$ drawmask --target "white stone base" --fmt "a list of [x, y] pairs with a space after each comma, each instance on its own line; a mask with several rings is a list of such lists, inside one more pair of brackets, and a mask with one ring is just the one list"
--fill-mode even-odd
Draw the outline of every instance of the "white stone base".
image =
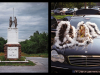
[[17, 62], [18, 63], [23, 63], [21, 62], [26, 63], [29, 61], [0, 61], [1, 62], [15, 62], [13, 63]]
[[17, 42], [8, 42], [5, 44], [20, 44]]
[[7, 43], [5, 44], [19, 44], [18, 41], [18, 28], [8, 28], [7, 37]]

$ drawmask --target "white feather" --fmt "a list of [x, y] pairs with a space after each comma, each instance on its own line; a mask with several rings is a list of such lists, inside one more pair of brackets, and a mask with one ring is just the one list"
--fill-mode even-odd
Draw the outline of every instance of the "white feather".
[[76, 30], [75, 32], [75, 28], [76, 27], [72, 26], [73, 30], [73, 35], [75, 38]]
[[95, 23], [88, 22], [86, 22], [86, 24], [91, 31], [90, 34], [92, 37], [97, 37], [98, 36], [95, 31], [93, 27], [89, 26], [92, 25], [96, 26], [93, 24]]
[[[83, 37], [81, 38], [79, 37], [77, 38], [77, 40], [84, 40], [83, 43], [78, 43], [78, 45], [86, 45], [87, 43], [86, 43], [88, 41], [92, 42], [92, 40], [90, 34], [89, 34], [89, 30], [87, 26], [87, 24], [84, 24], [84, 22], [82, 21], [78, 23], [78, 25], [77, 25], [77, 33], [80, 28], [81, 25], [83, 25], [85, 27], [85, 37]], [[89, 38], [90, 37], [90, 38]]]
[[[91, 25], [95, 26], [96, 31], [99, 33], [100, 33], [100, 32], [96, 24], [95, 23], [87, 22], [84, 24], [84, 21], [79, 22], [77, 25], [77, 29], [76, 30], [74, 26], [72, 26], [73, 31], [72, 34], [74, 36], [73, 39], [70, 37], [69, 37], [70, 23], [69, 21], [61, 21], [58, 25], [56, 29], [57, 29], [55, 39], [55, 45], [61, 49], [62, 48], [68, 47], [72, 46], [76, 44], [81, 45], [86, 45], [88, 40], [90, 42], [92, 43], [93, 41], [94, 40], [90, 37], [94, 36], [92, 37], [96, 36], [94, 37], [98, 36], [95, 32], [94, 28], [89, 25]], [[63, 24], [67, 24], [67, 27], [65, 32], [64, 35], [67, 35], [63, 38], [63, 42], [62, 43], [59, 39], [59, 31]], [[78, 36], [77, 32], [80, 30], [80, 26], [83, 25], [85, 28], [85, 37], [80, 38], [79, 36], [77, 39], [77, 34]], [[67, 43], [62, 46], [58, 45], [63, 43], [67, 41], [70, 41], [72, 43]], [[78, 43], [80, 42], [76, 41], [76, 39], [79, 40], [84, 40], [83, 43]], [[90, 34], [89, 30], [90, 28], [91, 32]]]
[[56, 32], [55, 41], [55, 45], [60, 48], [66, 47], [64, 46], [66, 45], [62, 46], [58, 45], [67, 41], [67, 39], [68, 38], [64, 37], [63, 42], [60, 41], [58, 37], [59, 37], [59, 31], [63, 24], [67, 24], [67, 27], [65, 33], [66, 36], [69, 32], [70, 26], [70, 22], [68, 21], [61, 21], [58, 25], [56, 29], [57, 31]]

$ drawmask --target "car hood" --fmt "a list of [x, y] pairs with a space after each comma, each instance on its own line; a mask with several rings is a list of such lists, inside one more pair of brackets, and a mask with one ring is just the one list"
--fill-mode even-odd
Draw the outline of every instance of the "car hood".
[[59, 54], [66, 55], [100, 55], [100, 38], [95, 38], [97, 39], [93, 39], [93, 43], [87, 44], [89, 45], [78, 47], [80, 46], [75, 46], [71, 48], [59, 49], [54, 45], [52, 46], [52, 50], [56, 50]]

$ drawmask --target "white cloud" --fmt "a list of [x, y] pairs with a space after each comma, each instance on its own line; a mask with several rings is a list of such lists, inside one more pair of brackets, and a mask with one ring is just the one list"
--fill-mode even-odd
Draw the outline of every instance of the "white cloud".
[[18, 39], [18, 42], [25, 41], [25, 39]]

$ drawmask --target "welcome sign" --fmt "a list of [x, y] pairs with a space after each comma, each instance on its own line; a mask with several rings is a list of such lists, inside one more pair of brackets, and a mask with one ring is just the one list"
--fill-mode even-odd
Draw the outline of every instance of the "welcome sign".
[[18, 54], [19, 56], [18, 51], [18, 47], [7, 47], [7, 58], [18, 58]]

